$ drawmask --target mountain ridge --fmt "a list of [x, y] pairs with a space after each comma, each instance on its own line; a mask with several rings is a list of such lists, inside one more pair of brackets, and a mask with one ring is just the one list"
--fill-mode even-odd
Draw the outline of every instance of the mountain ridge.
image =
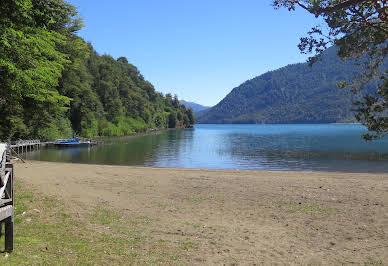
[[192, 108], [194, 114], [197, 114], [206, 110], [212, 107], [202, 105], [197, 103], [181, 99], [182, 100], [179, 100], [181, 104], [182, 104], [188, 108]]
[[349, 81], [361, 71], [361, 67], [354, 64], [355, 60], [342, 61], [337, 57], [335, 46], [326, 50], [319, 61], [310, 67], [307, 63], [298, 63], [285, 66], [276, 70], [270, 71], [246, 81], [234, 89], [222, 100], [216, 105], [198, 117], [198, 123], [213, 123], [217, 124], [234, 123], [258, 124], [265, 123], [271, 124], [276, 123], [320, 123], [355, 122], [351, 107], [355, 97], [348, 89], [338, 89], [337, 83], [344, 80]]

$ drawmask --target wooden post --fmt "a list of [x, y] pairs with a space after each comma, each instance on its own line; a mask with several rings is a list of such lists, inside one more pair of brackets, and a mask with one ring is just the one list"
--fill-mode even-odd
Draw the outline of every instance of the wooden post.
[[14, 185], [13, 187], [14, 175], [14, 169], [13, 164], [9, 163], [7, 163], [6, 168], [10, 173], [9, 181], [7, 182], [6, 189], [11, 200], [12, 201], [8, 203], [8, 206], [12, 206], [11, 211], [11, 215], [7, 218], [4, 220], [5, 224], [5, 251], [8, 252], [12, 252], [14, 247], [14, 209], [13, 205], [14, 205], [13, 197], [14, 191], [13, 192]]
[[[12, 252], [14, 245], [14, 217], [13, 194], [13, 184], [14, 170], [13, 165], [10, 161], [9, 150], [4, 150], [4, 145], [0, 145], [2, 151], [1, 155], [3, 162], [0, 166], [1, 170], [5, 170], [5, 175], [1, 175], [2, 182], [3, 184], [0, 188], [0, 222], [3, 223], [4, 221], [5, 229], [5, 252]], [[10, 149], [12, 147], [7, 147]]]
[[5, 251], [8, 252], [12, 252], [14, 247], [14, 231], [13, 227], [14, 223], [14, 216], [12, 213], [12, 215], [4, 220], [5, 224]]

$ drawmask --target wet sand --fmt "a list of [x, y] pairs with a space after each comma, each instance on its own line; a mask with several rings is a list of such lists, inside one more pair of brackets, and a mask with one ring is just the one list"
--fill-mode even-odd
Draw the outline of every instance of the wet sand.
[[182, 263], [199, 265], [220, 264], [310, 264], [314, 265], [327, 264], [349, 264], [388, 263], [388, 174], [349, 173], [258, 171], [182, 169], [75, 164], [29, 161], [25, 164], [16, 163], [15, 180], [47, 195], [54, 195], [64, 201], [69, 210], [82, 217], [91, 210], [102, 206], [114, 209], [131, 216], [145, 216], [154, 221], [147, 230], [148, 237], [173, 242], [189, 239], [195, 244]]

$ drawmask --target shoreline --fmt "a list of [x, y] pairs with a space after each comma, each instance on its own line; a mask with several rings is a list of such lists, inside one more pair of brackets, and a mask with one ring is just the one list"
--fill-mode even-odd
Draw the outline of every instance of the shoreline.
[[120, 167], [139, 168], [161, 169], [182, 170], [188, 170], [211, 171], [223, 171], [240, 172], [244, 171], [253, 172], [290, 173], [315, 173], [338, 174], [363, 174], [384, 175], [388, 175], [388, 170], [385, 172], [373, 172], [369, 171], [361, 172], [353, 171], [355, 172], [345, 171], [330, 171], [308, 170], [300, 170], [298, 169], [294, 170], [290, 169], [288, 170], [252, 169], [243, 169], [221, 168], [193, 168], [171, 167], [156, 166], [138, 165], [111, 164], [103, 163], [99, 164], [95, 163], [72, 162], [50, 161], [36, 160], [30, 159], [25, 160], [31, 162], [42, 162], [60, 164], [83, 165], [106, 166], [115, 166]]
[[388, 204], [388, 174], [313, 172], [290, 172], [251, 170], [218, 170], [158, 168], [130, 166], [74, 164], [36, 161], [27, 161], [27, 164], [15, 163], [16, 179], [33, 190], [51, 197], [57, 197], [66, 204], [67, 208], [83, 219], [102, 207], [120, 214], [120, 217], [130, 217], [149, 221], [143, 229], [144, 236], [152, 243], [167, 243], [169, 247], [184, 246], [185, 255], [172, 264], [268, 264], [276, 262], [282, 264], [363, 264], [375, 261], [383, 263], [388, 261], [388, 214], [385, 209]]
[[97, 140], [102, 140], [112, 138], [127, 138], [140, 137], [152, 135], [155, 135], [163, 133], [165, 131], [171, 130], [166, 128], [167, 129], [162, 129], [150, 130], [145, 132], [137, 133], [131, 135], [119, 136], [98, 136], [92, 137]]

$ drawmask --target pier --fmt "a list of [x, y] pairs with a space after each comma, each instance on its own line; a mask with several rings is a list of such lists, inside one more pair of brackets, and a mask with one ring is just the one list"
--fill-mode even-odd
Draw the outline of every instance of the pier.
[[70, 139], [59, 139], [52, 141], [41, 141], [37, 139], [33, 140], [21, 140], [13, 141], [8, 143], [8, 147], [11, 154], [16, 156], [19, 159], [24, 162], [23, 158], [26, 153], [29, 152], [37, 150], [41, 148], [41, 146], [55, 146], [53, 145], [64, 147], [69, 146], [67, 147], [86, 146], [91, 146], [98, 145], [103, 143], [102, 141], [98, 141], [87, 139], [82, 138], [76, 143], [66, 143], [66, 145], [61, 143], [61, 145], [58, 144], [59, 141], [67, 141]]
[[18, 153], [22, 153], [36, 149], [40, 148], [40, 146], [45, 143], [43, 143], [42, 144], [40, 140], [17, 140], [19, 141], [15, 141], [11, 142], [10, 147], [11, 148]]

